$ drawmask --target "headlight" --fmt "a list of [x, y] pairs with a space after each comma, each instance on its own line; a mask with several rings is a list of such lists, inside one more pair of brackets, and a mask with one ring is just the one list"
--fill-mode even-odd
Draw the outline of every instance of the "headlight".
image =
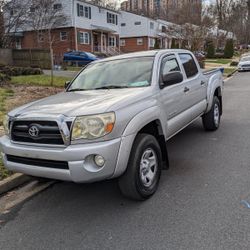
[[112, 111], [111, 113], [107, 113], [98, 115], [85, 116], [77, 117], [74, 122], [72, 133], [72, 140], [85, 139], [96, 139], [104, 136], [110, 133], [113, 129], [115, 121], [115, 115]]
[[6, 135], [9, 135], [9, 131], [10, 133], [9, 128], [9, 116], [7, 115], [5, 115], [3, 119], [3, 127]]

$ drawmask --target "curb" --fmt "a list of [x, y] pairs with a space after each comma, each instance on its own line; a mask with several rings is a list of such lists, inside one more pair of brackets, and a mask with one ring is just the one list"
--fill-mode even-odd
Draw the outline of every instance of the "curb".
[[239, 69], [235, 69], [232, 73], [228, 74], [227, 77], [230, 77], [234, 75], [238, 70]]
[[23, 174], [17, 173], [1, 181], [0, 182], [0, 195], [5, 193], [27, 182], [33, 179], [32, 177]]

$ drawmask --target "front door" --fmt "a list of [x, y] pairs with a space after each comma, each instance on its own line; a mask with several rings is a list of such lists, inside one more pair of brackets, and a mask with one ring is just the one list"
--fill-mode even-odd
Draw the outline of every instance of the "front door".
[[[170, 137], [180, 130], [183, 126], [183, 121], [180, 120], [182, 111], [183, 104], [183, 98], [184, 94], [183, 89], [183, 83], [173, 84], [175, 85], [166, 86], [160, 90], [160, 96], [161, 106], [163, 107], [163, 111], [166, 121], [165, 128], [167, 132], [167, 137]], [[162, 77], [167, 74], [171, 72], [177, 71], [181, 71], [180, 67], [175, 55], [167, 55], [162, 59], [159, 80], [160, 86], [162, 83]]]
[[93, 37], [93, 41], [94, 51], [99, 51], [99, 45], [98, 38], [98, 34], [95, 34], [94, 32]]
[[107, 42], [106, 34], [102, 34], [101, 37], [102, 35], [102, 40], [101, 38], [102, 42], [102, 52], [106, 52]]

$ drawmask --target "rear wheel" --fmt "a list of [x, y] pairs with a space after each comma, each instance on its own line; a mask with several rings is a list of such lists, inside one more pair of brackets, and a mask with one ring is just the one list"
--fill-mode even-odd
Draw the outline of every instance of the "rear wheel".
[[136, 200], [144, 200], [148, 198], [156, 192], [159, 182], [161, 173], [162, 163], [162, 158], [161, 149], [158, 142], [154, 136], [147, 134], [139, 134], [136, 138], [132, 148], [128, 164], [126, 171], [123, 176], [120, 177], [119, 182], [119, 186], [122, 194], [129, 198]]
[[220, 102], [217, 96], [214, 96], [213, 101], [212, 107], [210, 111], [208, 113], [204, 114], [202, 118], [204, 129], [208, 131], [214, 131], [218, 129], [220, 125], [221, 111], [220, 113], [221, 106]]

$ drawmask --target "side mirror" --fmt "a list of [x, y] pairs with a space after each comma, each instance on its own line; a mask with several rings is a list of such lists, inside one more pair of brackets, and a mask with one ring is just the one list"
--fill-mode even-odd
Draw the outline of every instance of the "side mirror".
[[70, 81], [66, 81], [64, 86], [65, 90], [67, 89], [71, 82]]
[[165, 75], [164, 74], [162, 79], [163, 83], [161, 86], [163, 88], [167, 86], [168, 86], [180, 83], [183, 81], [183, 76], [181, 72], [174, 71], [176, 72], [169, 72], [169, 73]]

